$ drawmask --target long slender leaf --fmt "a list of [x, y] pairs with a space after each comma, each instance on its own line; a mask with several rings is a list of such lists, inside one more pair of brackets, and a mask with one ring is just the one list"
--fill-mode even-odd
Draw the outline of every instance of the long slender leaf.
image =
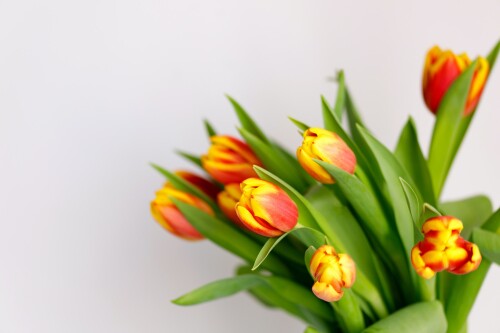
[[204, 121], [204, 125], [207, 135], [209, 138], [213, 136], [217, 135], [217, 133], [216, 131], [210, 122], [206, 119]]
[[290, 117], [288, 117], [290, 121], [292, 121], [297, 128], [301, 131], [305, 131], [311, 127], [308, 125], [294, 118]]
[[345, 80], [344, 73], [342, 69], [340, 72], [339, 70], [337, 77], [338, 87], [335, 104], [333, 110], [333, 114], [335, 115], [339, 122], [343, 121], [342, 120], [342, 117], [345, 106], [346, 95]]
[[176, 153], [190, 162], [203, 169], [201, 159], [200, 157], [193, 154], [181, 151], [176, 151]]
[[257, 275], [247, 274], [215, 281], [194, 290], [172, 301], [174, 304], [186, 306], [190, 305], [194, 305], [230, 296], [258, 285], [263, 285], [265, 282]]
[[417, 186], [422, 197], [423, 201], [430, 203], [432, 205], [436, 205], [436, 202], [432, 185], [432, 181], [427, 163], [421, 149], [418, 139], [417, 132], [413, 119], [410, 117], [402, 131], [394, 154], [403, 167], [404, 167], [413, 181]]
[[363, 333], [442, 333], [446, 332], [447, 327], [447, 323], [441, 303], [437, 301], [433, 301], [431, 302], [423, 302], [414, 304], [406, 307], [394, 313], [388, 317], [374, 324], [363, 331]]
[[324, 244], [325, 236], [320, 232], [314, 229], [306, 227], [296, 227], [296, 228], [278, 237], [268, 239], [257, 256], [253, 265], [252, 270], [254, 270], [258, 268], [271, 252], [281, 241], [292, 234], [298, 238], [303, 241], [304, 244], [308, 246], [311, 245], [318, 247]]
[[418, 229], [421, 227], [420, 222], [422, 210], [421, 208], [422, 206], [419, 199], [417, 194], [410, 184], [401, 177], [399, 177], [400, 182], [404, 191], [407, 203], [411, 213], [415, 227]]
[[255, 136], [261, 141], [269, 145], [270, 141], [256, 123], [238, 102], [228, 95], [226, 96], [232, 105], [242, 127], [248, 132]]
[[[463, 118], [463, 111], [465, 107], [470, 85], [472, 81], [475, 68], [477, 64], [477, 59], [454, 81], [444, 96], [437, 111], [437, 117], [430, 146], [428, 163], [431, 174], [436, 198], [439, 198], [442, 189], [448, 173], [451, 167], [455, 153], [458, 148], [456, 142], [461, 141], [462, 138], [458, 136], [460, 124]], [[463, 136], [466, 132], [459, 134]]]

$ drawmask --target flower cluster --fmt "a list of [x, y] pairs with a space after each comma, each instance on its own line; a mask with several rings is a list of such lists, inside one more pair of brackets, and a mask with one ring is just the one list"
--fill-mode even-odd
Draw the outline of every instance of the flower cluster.
[[[432, 113], [447, 112], [447, 117], [437, 117], [428, 159], [423, 156], [412, 120], [405, 126], [395, 151], [388, 149], [367, 130], [346, 89], [343, 71], [338, 74], [339, 91], [334, 110], [323, 100], [324, 127], [311, 127], [294, 119], [302, 135], [302, 143], [298, 138], [295, 156], [268, 138], [240, 105], [230, 98], [240, 120], [242, 139], [216, 133], [207, 125], [211, 143], [206, 153], [199, 156], [185, 155], [207, 174], [202, 176], [186, 171], [171, 172], [158, 168], [169, 180], [157, 193], [151, 204], [152, 217], [167, 231], [186, 240], [208, 239], [248, 262], [255, 258], [253, 266], [240, 268], [235, 279], [207, 286], [175, 301], [179, 304], [192, 304], [206, 300], [206, 295], [228, 295], [237, 290], [248, 290], [263, 303], [282, 308], [299, 317], [320, 332], [358, 332], [371, 325], [378, 331], [377, 322], [391, 318], [392, 313], [420, 302], [433, 319], [419, 324], [430, 329], [429, 323], [443, 321], [451, 333], [462, 332], [466, 318], [451, 322], [455, 315], [470, 310], [479, 288], [468, 288], [461, 297], [463, 309], [458, 310], [450, 300], [458, 291], [447, 288], [448, 274], [442, 277], [442, 283], [422, 283], [421, 278], [431, 279], [443, 270], [460, 276], [474, 271], [482, 264], [490, 265], [489, 255], [500, 256], [490, 245], [483, 260], [479, 247], [500, 241], [500, 212], [485, 220], [470, 222], [460, 216], [465, 208], [474, 210], [477, 200], [443, 203], [439, 197], [450, 167], [477, 107], [500, 45], [487, 58], [479, 57], [473, 63], [466, 54], [457, 55], [434, 46], [428, 53], [425, 61], [422, 81], [424, 102]], [[347, 130], [341, 119], [344, 112], [349, 119]], [[458, 119], [452, 124], [442, 124], [450, 118]], [[324, 302], [334, 302], [333, 307], [324, 307]], [[400, 313], [396, 322], [405, 316]], [[435, 295], [442, 295], [438, 303]], [[486, 274], [486, 268], [477, 274]]]

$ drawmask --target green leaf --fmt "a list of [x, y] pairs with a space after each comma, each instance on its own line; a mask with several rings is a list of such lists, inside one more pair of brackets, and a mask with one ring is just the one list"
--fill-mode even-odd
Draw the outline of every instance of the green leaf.
[[290, 121], [292, 121], [297, 128], [301, 131], [305, 131], [311, 127], [302, 122], [291, 117], [288, 117]]
[[215, 300], [221, 298], [230, 296], [242, 291], [247, 290], [257, 285], [261, 285], [265, 283], [258, 275], [247, 274], [212, 282], [194, 290], [172, 301], [175, 304], [184, 306], [193, 305]]
[[277, 175], [295, 188], [300, 191], [304, 190], [308, 187], [308, 183], [302, 176], [301, 169], [291, 167], [290, 163], [280, 150], [276, 149], [273, 145], [264, 142], [254, 135], [243, 128], [239, 129], [239, 131], [242, 136], [262, 162], [266, 168]]
[[186, 152], [180, 151], [176, 151], [177, 154], [194, 164], [199, 167], [203, 169], [202, 163], [200, 157]]
[[403, 167], [406, 169], [414, 184], [416, 184], [418, 188], [423, 200], [433, 205], [436, 204], [432, 182], [426, 159], [423, 154], [418, 140], [417, 131], [413, 120], [411, 116], [402, 131], [394, 154]]
[[431, 302], [423, 302], [410, 305], [377, 322], [363, 331], [363, 333], [445, 333], [447, 328], [447, 323], [441, 303], [437, 301], [433, 301]]
[[176, 189], [189, 193], [201, 199], [207, 203], [215, 211], [219, 211], [218, 207], [211, 198], [198, 188], [182, 178], [159, 166], [155, 164], [151, 164], [151, 166], [167, 178], [172, 184]]
[[[237, 229], [227, 224], [191, 205], [172, 198], [172, 200], [176, 206], [195, 229], [208, 239], [221, 247], [245, 260], [251, 264], [260, 251], [261, 246], [256, 242]], [[266, 269], [278, 275], [287, 276], [291, 275], [288, 269], [277, 257], [270, 254], [266, 261], [261, 265]]]
[[482, 225], [491, 216], [493, 209], [492, 204], [489, 198], [483, 195], [477, 195], [464, 199], [442, 203], [439, 208], [447, 214], [456, 217], [462, 221], [464, 225], [464, 228], [461, 233], [461, 236], [468, 239], [473, 229]]
[[[440, 297], [445, 307], [449, 325], [448, 333], [456, 333], [460, 332], [474, 303], [491, 264], [488, 258], [484, 257], [481, 263], [476, 271], [463, 275], [455, 275], [444, 272], [440, 272], [441, 286], [445, 284], [446, 288], [441, 288], [440, 293]], [[482, 229], [495, 233], [500, 234], [500, 209], [489, 217], [487, 221], [483, 224]]]
[[421, 225], [420, 226], [421, 209], [421, 205], [417, 194], [410, 184], [401, 177], [399, 177], [402, 187], [404, 191], [408, 206], [410, 210], [413, 221], [417, 229], [420, 229]]
[[340, 123], [342, 120], [342, 116], [345, 106], [346, 95], [345, 80], [344, 74], [343, 70], [342, 70], [338, 72], [337, 78], [338, 86], [336, 98], [335, 105], [333, 109], [333, 113]]
[[490, 261], [500, 265], [500, 234], [485, 230], [477, 228], [472, 231], [472, 240], [479, 248], [481, 253], [485, 257]]
[[494, 47], [490, 52], [487, 57], [488, 62], [490, 67], [490, 74], [496, 62], [500, 49], [500, 41], [498, 41]]
[[318, 247], [324, 244], [325, 236], [320, 232], [314, 229], [306, 227], [296, 227], [296, 228], [278, 237], [268, 239], [257, 256], [253, 265], [252, 270], [254, 270], [258, 268], [271, 252], [280, 242], [291, 234], [295, 235], [298, 239], [302, 240], [305, 245], [310, 246], [308, 245], [318, 246]]
[[457, 142], [461, 141], [465, 132], [459, 130], [460, 124], [463, 119], [463, 111], [465, 107], [470, 86], [477, 63], [477, 59], [455, 80], [445, 94], [440, 104], [437, 112], [435, 124], [430, 147], [428, 163], [433, 183], [433, 188], [435, 192], [435, 197], [439, 198], [442, 189], [451, 166], [458, 147]]
[[319, 333], [319, 331], [318, 330], [314, 328], [309, 326], [309, 327], [306, 328], [304, 332], [305, 333]]
[[364, 319], [363, 314], [359, 305], [356, 298], [353, 293], [351, 289], [345, 289], [343, 297], [339, 301], [331, 303], [333, 307], [337, 314], [339, 325], [342, 329], [343, 332], [350, 333], [357, 333], [362, 331], [365, 327]]
[[214, 128], [211, 124], [206, 118], [204, 121], [204, 126], [207, 133], [207, 135], [209, 138], [217, 135], [217, 133]]
[[317, 248], [313, 246], [310, 246], [305, 252], [304, 256], [304, 260], [307, 271], [309, 272], [310, 263], [313, 255], [314, 255], [315, 251], [316, 253]]
[[225, 95], [231, 103], [238, 118], [242, 127], [248, 132], [257, 137], [261, 141], [268, 145], [271, 145], [269, 140], [255, 122], [250, 116], [241, 106], [238, 102], [228, 95]]

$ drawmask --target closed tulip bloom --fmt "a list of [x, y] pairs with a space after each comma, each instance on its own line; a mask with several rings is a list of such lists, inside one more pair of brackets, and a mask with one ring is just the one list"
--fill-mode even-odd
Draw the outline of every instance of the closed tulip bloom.
[[453, 217], [447, 216], [439, 216], [427, 220], [422, 227], [422, 231], [425, 239], [413, 247], [411, 254], [411, 261], [417, 273], [424, 278], [429, 279], [433, 277], [436, 273], [445, 270], [454, 274], [465, 274], [474, 271], [479, 265], [482, 258], [478, 247], [473, 243], [467, 241], [459, 235], [464, 226], [461, 221]]
[[211, 215], [214, 215], [212, 209], [202, 200], [190, 194], [178, 190], [169, 185], [156, 192], [156, 198], [151, 203], [151, 212], [155, 220], [168, 231], [177, 236], [187, 240], [200, 240], [204, 238], [188, 221], [174, 204], [170, 198], [174, 198], [178, 200], [191, 205]]
[[242, 227], [243, 225], [237, 215], [236, 210], [236, 205], [240, 199], [242, 194], [239, 182], [225, 185], [224, 190], [219, 193], [217, 197], [217, 202], [220, 208], [225, 215], [234, 222]]
[[319, 298], [327, 302], [332, 302], [340, 300], [344, 293], [344, 288], [351, 288], [355, 281], [356, 277], [356, 270], [355, 263], [349, 255], [345, 254], [338, 254], [332, 246], [328, 245], [324, 245], [316, 250], [311, 259], [309, 267], [310, 272], [313, 277], [315, 282], [312, 288], [313, 293]]
[[198, 175], [188, 171], [180, 170], [175, 172], [175, 174], [185, 180], [199, 189], [211, 198], [215, 200], [217, 198], [217, 194], [221, 191], [219, 187], [212, 182]]
[[353, 174], [356, 167], [356, 156], [346, 143], [336, 134], [327, 130], [319, 128], [310, 128], [303, 133], [303, 143], [297, 150], [297, 157], [300, 164], [313, 178], [322, 183], [331, 184], [335, 182], [333, 178], [317, 163], [313, 159], [324, 161], [344, 170], [349, 173]]
[[248, 178], [257, 176], [253, 169], [253, 165], [261, 165], [261, 163], [247, 144], [236, 138], [229, 136], [212, 136], [210, 139], [212, 144], [207, 154], [202, 156], [202, 164], [205, 170], [216, 180], [224, 184], [235, 183], [239, 183]]
[[293, 229], [297, 223], [298, 217], [298, 210], [296, 205], [286, 192], [274, 184], [257, 178], [249, 178], [241, 183], [242, 196], [236, 206], [236, 212], [242, 224], [248, 229], [256, 233], [266, 237], [276, 237]]
[[[442, 51], [437, 45], [427, 52], [423, 74], [423, 94], [425, 102], [431, 112], [436, 113], [443, 97], [455, 79], [472, 64], [467, 54], [456, 55], [448, 50]], [[489, 71], [489, 65], [487, 60], [479, 56], [477, 65], [467, 99], [464, 115], [468, 115], [474, 110], [477, 105], [487, 79]]]

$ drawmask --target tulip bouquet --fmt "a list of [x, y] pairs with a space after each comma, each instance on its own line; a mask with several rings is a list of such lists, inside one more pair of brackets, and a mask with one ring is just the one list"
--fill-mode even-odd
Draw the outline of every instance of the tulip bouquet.
[[[390, 150], [375, 138], [365, 125], [353, 102], [342, 71], [337, 75], [338, 91], [334, 105], [322, 98], [323, 127], [311, 127], [300, 121], [290, 118], [303, 137], [294, 156], [268, 137], [236, 101], [229, 97], [240, 123], [239, 132], [243, 139], [217, 133], [207, 120], [205, 125], [211, 144], [209, 151], [200, 156], [179, 153], [209, 174], [207, 178], [185, 171], [171, 172], [153, 164], [168, 180], [151, 204], [152, 215], [158, 223], [171, 233], [187, 240], [207, 239], [242, 259], [243, 263], [236, 269], [235, 276], [208, 284], [174, 300], [175, 305], [192, 305], [247, 291], [262, 304], [281, 309], [303, 320], [307, 326], [306, 332], [435, 332], [466, 333], [467, 317], [491, 264], [500, 262], [500, 210], [493, 212], [490, 200], [484, 196], [475, 196], [459, 201], [441, 202], [440, 195], [449, 171], [477, 108], [483, 89], [494, 66], [500, 47], [499, 42], [487, 56], [472, 61], [465, 55], [457, 55], [434, 46], [426, 56], [423, 78], [423, 94], [426, 105], [436, 116], [428, 157], [424, 156], [418, 140], [416, 127], [411, 118], [403, 128], [395, 150]], [[347, 126], [341, 125], [345, 115]]]

